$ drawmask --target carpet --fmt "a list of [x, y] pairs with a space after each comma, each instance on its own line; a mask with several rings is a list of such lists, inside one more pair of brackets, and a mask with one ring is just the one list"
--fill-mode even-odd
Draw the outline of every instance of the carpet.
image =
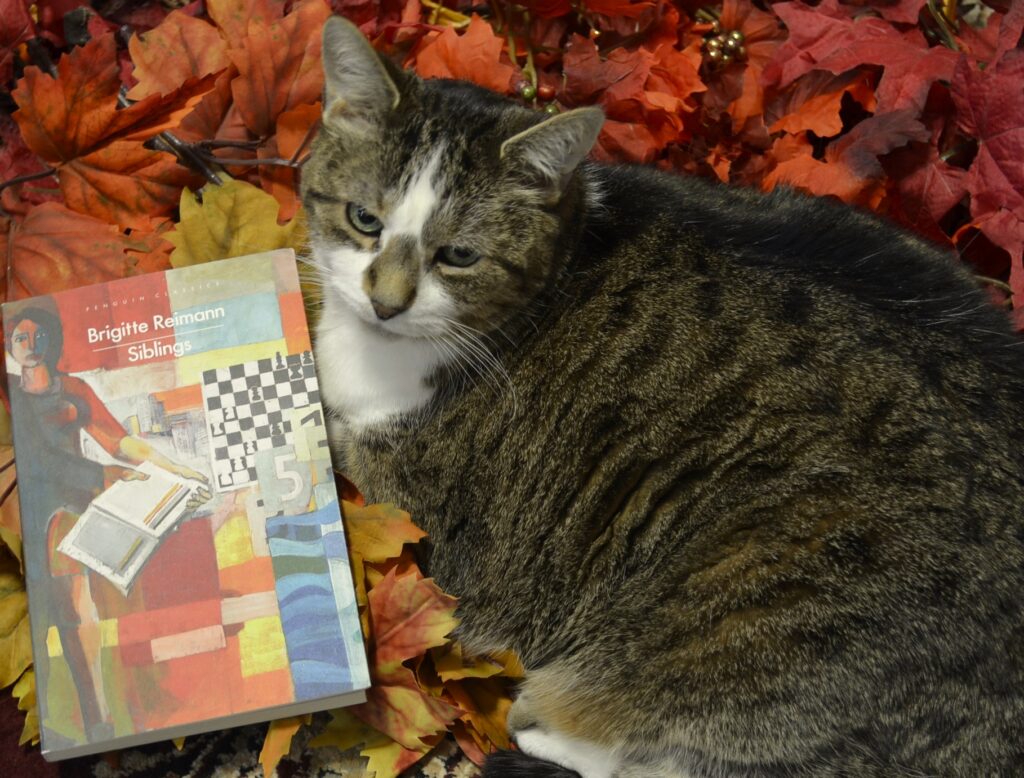
[[[251, 776], [257, 778], [263, 774], [258, 759], [267, 725], [256, 725], [188, 737], [181, 752], [171, 743], [163, 742], [106, 755], [86, 757], [50, 763], [43, 759], [37, 747], [17, 746], [24, 719], [9, 691], [0, 692], [0, 761], [4, 775], [20, 778], [235, 778]], [[334, 748], [307, 748], [306, 743], [327, 720], [326, 714], [315, 715], [312, 727], [301, 730], [293, 740], [291, 752], [277, 767], [277, 778], [369, 778], [361, 758], [354, 752], [342, 752]], [[444, 740], [425, 761], [407, 771], [402, 778], [475, 778], [480, 772], [460, 751], [452, 739]]]

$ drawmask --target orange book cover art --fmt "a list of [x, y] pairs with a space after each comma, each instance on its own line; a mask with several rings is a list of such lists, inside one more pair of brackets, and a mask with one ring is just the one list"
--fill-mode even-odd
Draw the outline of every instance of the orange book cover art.
[[143, 276], [6, 304], [3, 313], [32, 633], [44, 755], [59, 758], [360, 701], [369, 681], [309, 336], [302, 314], [294, 255], [285, 250]]

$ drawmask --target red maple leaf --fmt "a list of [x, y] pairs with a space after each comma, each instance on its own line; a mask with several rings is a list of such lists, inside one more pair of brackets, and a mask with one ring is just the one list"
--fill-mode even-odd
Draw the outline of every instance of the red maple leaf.
[[877, 65], [885, 69], [878, 87], [878, 111], [883, 112], [911, 108], [920, 114], [932, 82], [951, 79], [958, 54], [942, 46], [929, 47], [920, 31], [914, 30], [904, 34], [882, 19], [869, 17], [851, 18], [835, 7], [835, 0], [826, 0], [816, 9], [798, 2], [776, 4], [773, 9], [785, 23], [790, 32], [788, 41], [778, 49], [773, 60], [765, 69], [765, 82], [782, 88], [815, 68], [838, 74], [866, 65]]
[[166, 97], [153, 96], [125, 109], [118, 109], [119, 69], [114, 38], [108, 34], [72, 51], [58, 62], [56, 79], [34, 67], [28, 67], [12, 94], [20, 108], [14, 115], [27, 146], [57, 170], [66, 205], [82, 213], [90, 213], [126, 227], [150, 229], [154, 217], [170, 212], [176, 205], [180, 189], [192, 176], [177, 164], [174, 156], [145, 148], [140, 142], [177, 123], [212, 85], [212, 80], [190, 81], [182, 89]]
[[870, 207], [876, 207], [884, 195], [883, 183], [885, 176], [879, 157], [914, 140], [928, 141], [928, 132], [910, 111], [897, 111], [869, 118], [859, 123], [850, 132], [828, 145], [823, 160], [814, 158], [811, 144], [799, 136], [785, 136], [773, 146], [773, 155], [782, 160], [766, 177], [763, 186], [769, 190], [780, 184], [788, 184], [814, 194], [835, 196], [848, 203], [857, 203]]
[[1015, 305], [1024, 305], [1024, 172], [1021, 157], [1024, 146], [1024, 91], [1020, 88], [1024, 80], [1024, 51], [1014, 50], [1007, 53], [995, 66], [981, 70], [973, 69], [965, 56], [958, 63], [951, 87], [960, 129], [978, 139], [978, 151], [967, 174], [966, 187], [971, 196], [971, 213], [976, 225], [994, 242], [1011, 254], [1011, 280]]
[[11, 78], [13, 74], [13, 64], [16, 48], [22, 43], [30, 39], [36, 35], [35, 25], [28, 9], [28, 4], [20, 0], [0, 0], [0, 84], [6, 84]]
[[415, 57], [415, 69], [420, 76], [426, 78], [453, 78], [467, 80], [499, 92], [509, 92], [516, 69], [502, 61], [503, 41], [483, 19], [474, 14], [462, 35], [458, 35], [453, 28], [447, 27], [440, 34], [425, 38]]

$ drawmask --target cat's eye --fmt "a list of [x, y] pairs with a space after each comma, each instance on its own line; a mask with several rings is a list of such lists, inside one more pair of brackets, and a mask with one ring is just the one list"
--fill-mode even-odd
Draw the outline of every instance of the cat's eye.
[[481, 259], [481, 255], [477, 252], [471, 249], [454, 246], [445, 246], [438, 249], [435, 259], [440, 262], [457, 267], [469, 267]]
[[347, 210], [347, 215], [350, 222], [354, 228], [360, 232], [369, 236], [375, 236], [379, 235], [383, 227], [381, 220], [376, 216], [368, 211], [362, 206], [355, 203], [349, 203]]

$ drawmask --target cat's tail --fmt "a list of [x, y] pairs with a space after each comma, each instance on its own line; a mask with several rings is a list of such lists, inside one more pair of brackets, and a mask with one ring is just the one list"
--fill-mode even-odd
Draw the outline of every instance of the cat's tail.
[[504, 750], [494, 753], [487, 757], [483, 769], [482, 778], [580, 778], [579, 774], [574, 771], [550, 762], [530, 756], [521, 751]]

